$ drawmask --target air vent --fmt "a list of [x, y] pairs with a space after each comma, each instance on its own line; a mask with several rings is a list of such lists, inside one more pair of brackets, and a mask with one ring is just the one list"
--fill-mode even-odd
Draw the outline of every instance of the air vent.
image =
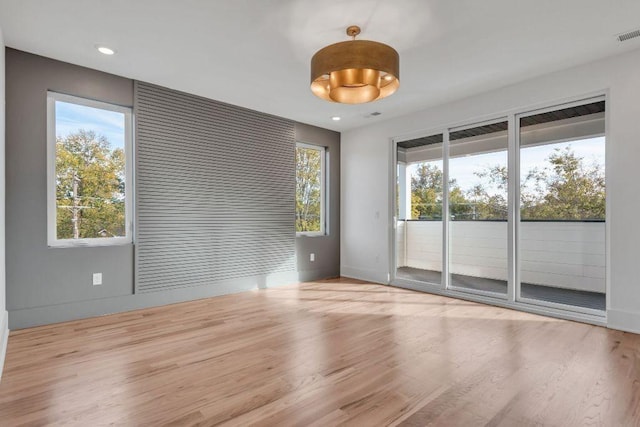
[[622, 42], [635, 38], [640, 37], [640, 29], [628, 32], [618, 35], [617, 37], [620, 42]]

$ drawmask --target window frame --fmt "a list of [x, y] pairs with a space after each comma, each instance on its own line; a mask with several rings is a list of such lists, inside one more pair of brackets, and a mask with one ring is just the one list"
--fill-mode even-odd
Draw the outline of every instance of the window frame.
[[[133, 243], [133, 196], [134, 190], [133, 175], [133, 113], [132, 108], [75, 96], [60, 93], [48, 90], [47, 95], [47, 241], [48, 247], [64, 248], [108, 246], [124, 245]], [[124, 114], [125, 187], [125, 236], [97, 238], [63, 239], [58, 239], [57, 232], [56, 173], [56, 101], [121, 113]]]
[[[609, 133], [610, 93], [608, 88], [565, 98], [539, 102], [528, 106], [520, 106], [512, 107], [504, 111], [480, 116], [474, 119], [467, 119], [438, 127], [434, 127], [427, 131], [420, 130], [391, 138], [391, 170], [389, 192], [391, 201], [395, 200], [395, 170], [393, 165], [397, 164], [397, 145], [401, 142], [445, 131], [445, 143], [449, 145], [449, 132], [458, 128], [493, 121], [506, 115], [508, 123], [508, 163], [509, 167], [508, 212], [508, 236], [509, 264], [507, 297], [503, 299], [480, 293], [460, 292], [443, 285], [432, 286], [428, 283], [397, 276], [397, 247], [393, 243], [397, 233], [397, 217], [392, 216], [395, 208], [391, 202], [389, 209], [391, 221], [389, 235], [390, 246], [389, 261], [392, 268], [389, 275], [389, 283], [404, 288], [437, 293], [506, 307], [526, 312], [538, 313], [548, 316], [600, 325], [606, 325], [606, 312], [609, 308], [611, 292], [610, 273], [610, 233], [611, 213], [609, 191], [605, 203], [605, 289], [606, 307], [604, 311], [552, 302], [541, 303], [535, 300], [522, 299], [516, 289], [516, 282], [521, 283], [520, 272], [521, 265], [519, 228], [514, 225], [520, 221], [519, 201], [520, 197], [520, 118], [549, 111], [601, 101], [605, 101], [604, 122], [605, 133], [598, 135], [605, 138], [605, 189], [609, 190], [609, 151], [612, 145]], [[448, 257], [448, 237], [443, 237], [444, 254]], [[448, 189], [448, 162], [445, 161], [445, 185]], [[443, 261], [443, 266], [448, 270], [448, 261]], [[448, 220], [444, 227], [448, 236]], [[448, 159], [448, 150], [442, 149]]]
[[[296, 149], [300, 148], [316, 150], [320, 152], [321, 162], [321, 175], [320, 180], [321, 184], [320, 195], [320, 231], [296, 231], [296, 237], [302, 236], [309, 237], [313, 237], [326, 236], [328, 229], [326, 219], [326, 212], [328, 188], [328, 182], [326, 174], [327, 154], [328, 152], [326, 147], [319, 145], [304, 142], [296, 141], [295, 147]], [[297, 183], [297, 172], [296, 174], [296, 185]]]

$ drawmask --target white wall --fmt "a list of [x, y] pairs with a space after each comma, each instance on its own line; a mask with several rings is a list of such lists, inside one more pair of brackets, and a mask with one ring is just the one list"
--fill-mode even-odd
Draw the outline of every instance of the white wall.
[[607, 106], [608, 122], [607, 159], [609, 242], [609, 298], [608, 323], [610, 327], [640, 332], [640, 269], [638, 263], [640, 252], [637, 243], [640, 239], [640, 223], [636, 215], [640, 210], [640, 113], [640, 50], [628, 53], [559, 72], [546, 75], [484, 94], [350, 131], [342, 134], [342, 208], [341, 274], [387, 284], [390, 265], [390, 194], [391, 138], [467, 122], [479, 121], [510, 112], [527, 110], [606, 90], [610, 93]]
[[[601, 222], [524, 222], [521, 227], [521, 282], [570, 289], [605, 293], [605, 224]], [[450, 221], [450, 233], [451, 273], [506, 281], [508, 276], [507, 223], [496, 221]], [[442, 271], [442, 221], [398, 221], [397, 248], [398, 265], [428, 270]]]
[[0, 30], [0, 375], [1, 377], [8, 336], [8, 318], [6, 310], [5, 258], [5, 47], [1, 27]]

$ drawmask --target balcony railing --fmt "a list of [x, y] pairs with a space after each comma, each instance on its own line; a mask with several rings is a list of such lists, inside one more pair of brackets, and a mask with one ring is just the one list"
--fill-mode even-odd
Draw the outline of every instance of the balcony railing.
[[[522, 282], [558, 288], [601, 293], [605, 293], [605, 223], [599, 220], [593, 221], [523, 221], [520, 226], [520, 277]], [[454, 274], [506, 281], [508, 273], [507, 222], [503, 220], [483, 221], [450, 221], [450, 272]], [[442, 271], [442, 222], [437, 220], [417, 221], [400, 220], [397, 225], [396, 242], [397, 266], [434, 271]]]

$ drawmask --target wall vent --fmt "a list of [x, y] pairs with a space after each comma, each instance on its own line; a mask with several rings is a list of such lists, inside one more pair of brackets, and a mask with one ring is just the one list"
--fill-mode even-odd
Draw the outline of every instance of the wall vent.
[[631, 31], [618, 35], [617, 38], [620, 42], [622, 42], [635, 38], [640, 37], [640, 29], [632, 31]]

